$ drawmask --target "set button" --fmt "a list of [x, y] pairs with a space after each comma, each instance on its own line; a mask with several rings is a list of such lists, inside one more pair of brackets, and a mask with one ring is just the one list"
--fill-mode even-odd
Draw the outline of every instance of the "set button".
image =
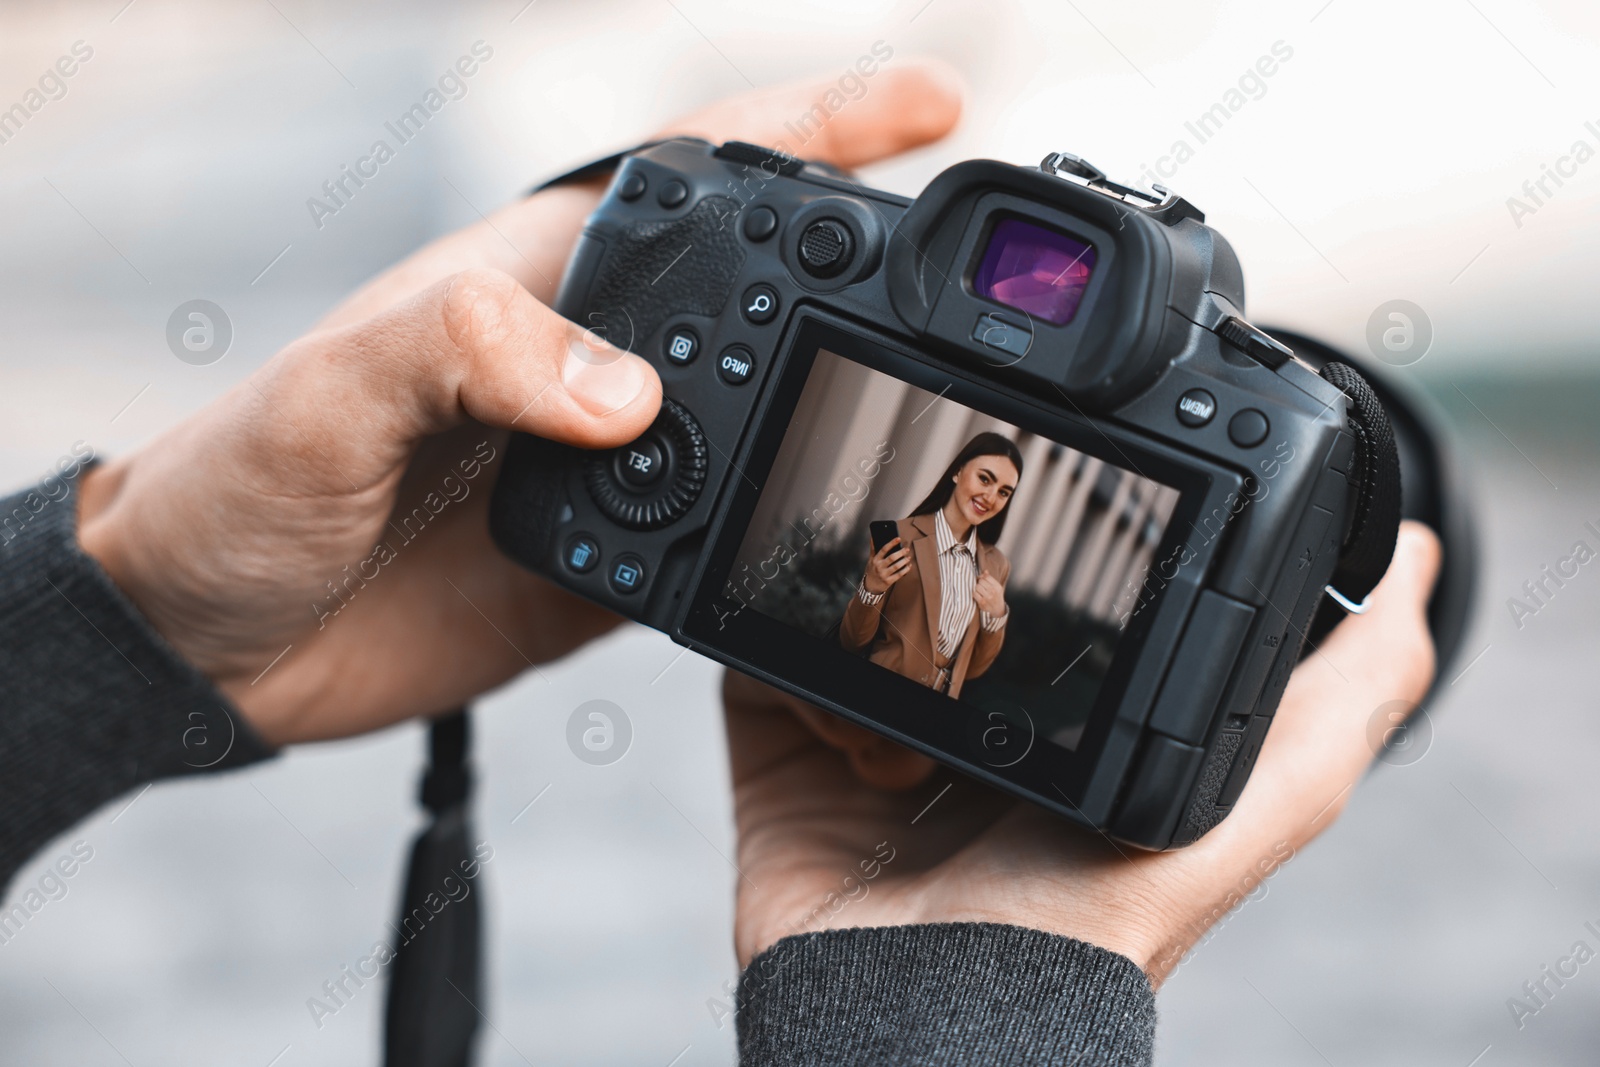
[[646, 489], [659, 482], [667, 465], [663, 447], [648, 434], [616, 450], [613, 461], [615, 474], [623, 483], [635, 489]]
[[652, 426], [636, 440], [611, 450], [592, 452], [582, 461], [584, 482], [598, 510], [613, 523], [630, 530], [645, 531], [663, 528], [682, 518], [692, 508], [705, 484], [709, 462], [709, 445], [693, 416], [678, 402], [666, 397]]

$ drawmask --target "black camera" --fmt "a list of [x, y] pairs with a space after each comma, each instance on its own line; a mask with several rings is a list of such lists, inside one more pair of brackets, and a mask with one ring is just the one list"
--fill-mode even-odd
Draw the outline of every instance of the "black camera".
[[1399, 476], [1381, 406], [1348, 367], [1317, 372], [1243, 317], [1243, 275], [1231, 247], [1184, 198], [1122, 186], [1076, 156], [1053, 154], [1037, 169], [973, 160], [944, 170], [915, 201], [862, 187], [842, 173], [753, 145], [672, 139], [627, 154], [574, 250], [557, 310], [656, 366], [666, 393], [658, 420], [634, 443], [595, 453], [516, 434], [494, 495], [491, 522], [496, 543], [528, 568], [680, 643], [1115, 838], [1153, 850], [1191, 843], [1223, 818], [1244, 787], [1289, 675], [1307, 641], [1338, 609], [1357, 610], [1393, 553]]

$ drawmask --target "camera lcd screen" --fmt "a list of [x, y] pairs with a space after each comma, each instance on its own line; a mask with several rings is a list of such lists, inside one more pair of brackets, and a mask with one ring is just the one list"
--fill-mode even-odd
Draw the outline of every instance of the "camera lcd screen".
[[[823, 348], [815, 356], [721, 590], [722, 601], [773, 619], [849, 656], [906, 678], [969, 709], [970, 730], [1015, 727], [1068, 749], [1076, 749], [1129, 621], [1140, 605], [1145, 579], [1181, 494], [1177, 489], [975, 410]], [[899, 539], [874, 555], [872, 523], [894, 522]], [[982, 748], [991, 752], [1004, 738], [985, 737]]]
[[1003, 218], [995, 225], [973, 280], [973, 290], [980, 296], [1060, 326], [1068, 324], [1078, 311], [1097, 260], [1093, 246], [1074, 238], [1018, 218]]

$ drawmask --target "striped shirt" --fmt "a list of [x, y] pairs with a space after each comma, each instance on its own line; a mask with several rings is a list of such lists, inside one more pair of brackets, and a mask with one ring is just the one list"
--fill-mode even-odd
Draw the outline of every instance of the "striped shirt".
[[[935, 514], [935, 532], [941, 584], [939, 624], [936, 645], [939, 660], [947, 664], [959, 649], [977, 608], [973, 595], [978, 575], [976, 527], [971, 528], [965, 541], [957, 542], [941, 508]], [[1007, 614], [994, 618], [982, 612], [981, 625], [986, 632], [996, 632], [1005, 625]]]

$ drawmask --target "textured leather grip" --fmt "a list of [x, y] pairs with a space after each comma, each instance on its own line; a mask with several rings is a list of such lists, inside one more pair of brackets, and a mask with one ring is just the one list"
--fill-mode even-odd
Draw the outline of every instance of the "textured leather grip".
[[578, 320], [580, 325], [592, 325], [596, 320], [605, 322], [608, 341], [634, 350], [661, 327], [669, 316], [681, 314], [715, 316], [723, 310], [746, 257], [734, 229], [741, 205], [729, 197], [707, 196], [681, 218], [640, 223], [613, 239]]

